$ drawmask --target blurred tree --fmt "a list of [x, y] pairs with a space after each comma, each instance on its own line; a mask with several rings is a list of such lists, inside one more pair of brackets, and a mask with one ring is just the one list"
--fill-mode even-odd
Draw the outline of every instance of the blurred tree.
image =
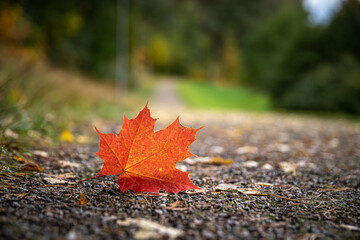
[[[132, 48], [130, 56], [139, 52], [138, 48], [148, 46], [146, 58], [155, 65], [154, 70], [175, 74], [187, 74], [196, 72], [204, 78], [217, 74], [212, 73], [215, 66], [220, 69], [222, 65], [232, 65], [230, 73], [236, 71], [236, 52], [231, 52], [234, 48], [239, 49], [248, 30], [252, 28], [259, 19], [273, 11], [285, 0], [260, 0], [256, 1], [248, 0], [243, 1], [231, 0], [214, 1], [196, 0], [172, 0], [132, 1], [132, 10], [129, 16], [127, 6], [120, 7], [118, 22], [116, 16], [116, 8], [118, 1], [113, 0], [100, 2], [95, 0], [82, 1], [78, 0], [49, 1], [45, 0], [2, 0], [8, 5], [22, 9], [22, 19], [26, 19], [32, 26], [32, 31], [24, 43], [35, 48], [42, 49], [52, 63], [65, 67], [78, 68], [84, 72], [103, 77], [114, 76], [115, 68], [116, 44], [125, 46], [128, 40], [128, 45]], [[122, 24], [129, 23], [127, 17], [131, 18], [132, 26], [131, 31], [133, 36], [130, 40], [125, 37], [116, 40], [116, 26], [123, 28]], [[167, 64], [158, 62], [160, 55]], [[229, 74], [227, 70], [214, 72]], [[232, 73], [231, 79], [236, 79], [236, 73]], [[231, 42], [227, 33], [232, 33]], [[10, 15], [5, 15], [5, 19], [11, 19]], [[20, 29], [12, 33], [20, 34]], [[158, 36], [163, 36], [161, 42]]]
[[239, 49], [238, 48], [236, 42], [236, 40], [232, 34], [227, 34], [226, 38], [225, 36], [222, 52], [221, 70], [221, 74], [226, 82], [230, 82], [235, 83], [239, 81], [240, 73], [242, 66], [241, 58]]
[[169, 47], [169, 44], [166, 39], [162, 35], [158, 34], [159, 35], [154, 35], [150, 43], [150, 56], [153, 67], [155, 71], [161, 72], [168, 68], [170, 64], [170, 61], [171, 51]]
[[23, 16], [23, 10], [21, 6], [17, 4], [12, 5], [4, 3], [2, 3], [0, 9], [0, 41], [3, 42], [13, 42], [11, 41], [18, 42], [19, 40], [23, 40], [24, 36], [24, 31], [23, 27], [24, 23]]
[[[114, 70], [109, 68], [114, 60], [115, 56], [116, 5], [116, 1], [107, 1], [100, 4], [99, 2], [94, 0], [85, 1], [77, 1], [69, 0], [57, 1], [35, 0], [31, 1], [23, 0], [4, 0], [4, 2], [11, 6], [17, 6], [22, 9], [24, 18], [31, 23], [32, 30], [23, 44], [27, 46], [31, 46], [35, 48], [43, 49], [50, 61], [55, 64], [66, 67], [79, 68], [84, 71], [99, 76], [106, 76]], [[1, 4], [0, 8], [4, 9], [5, 4]], [[21, 34], [20, 29], [16, 34]], [[8, 15], [7, 19], [11, 19]]]
[[[245, 49], [247, 76], [247, 80], [265, 90], [276, 95], [275, 91], [281, 88], [283, 84], [278, 78], [279, 76], [279, 71], [283, 70], [282, 64], [285, 63], [285, 59], [293, 48], [294, 45], [298, 44], [299, 39], [306, 36], [305, 32], [308, 31], [307, 18], [307, 13], [301, 8], [301, 3], [293, 1], [283, 5], [274, 15], [271, 15], [258, 24], [251, 33], [247, 36]], [[292, 55], [293, 59], [297, 59], [299, 56]]]
[[248, 37], [246, 47], [247, 81], [270, 94], [274, 104], [278, 107], [285, 108], [309, 110], [337, 111], [353, 113], [360, 113], [360, 94], [359, 87], [360, 83], [359, 66], [360, 55], [359, 51], [360, 33], [355, 29], [360, 29], [360, 2], [355, 0], [345, 1], [341, 10], [328, 26], [316, 26], [309, 24], [307, 15], [298, 3], [293, 2], [283, 6], [276, 14], [258, 25]]

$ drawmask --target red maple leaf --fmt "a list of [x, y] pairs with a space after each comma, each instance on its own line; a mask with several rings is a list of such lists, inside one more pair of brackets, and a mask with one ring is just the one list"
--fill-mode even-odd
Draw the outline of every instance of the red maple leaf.
[[182, 172], [175, 167], [176, 163], [194, 155], [189, 151], [189, 147], [195, 140], [195, 134], [199, 129], [188, 128], [181, 125], [178, 118], [170, 125], [165, 129], [154, 132], [154, 127], [156, 120], [150, 116], [150, 111], [146, 105], [136, 118], [129, 120], [124, 114], [124, 122], [120, 133], [117, 135], [110, 133], [102, 133], [95, 127], [100, 139], [100, 148], [96, 155], [103, 159], [104, 165], [98, 174], [94, 177], [80, 181], [83, 181], [107, 175], [120, 175], [117, 182], [122, 192], [132, 189], [136, 192], [157, 192], [162, 189], [168, 192], [177, 193], [184, 190], [193, 189], [201, 189], [192, 183], [188, 176], [189, 172]]

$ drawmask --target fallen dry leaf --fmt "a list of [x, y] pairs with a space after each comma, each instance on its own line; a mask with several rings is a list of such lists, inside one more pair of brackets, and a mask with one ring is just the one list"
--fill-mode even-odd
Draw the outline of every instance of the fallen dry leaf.
[[270, 183], [260, 182], [255, 183], [256, 185], [263, 186], [274, 186], [274, 184]]
[[17, 139], [19, 138], [19, 134], [15, 132], [10, 129], [6, 129], [4, 132], [4, 136], [12, 138]]
[[269, 171], [274, 169], [274, 168], [271, 164], [267, 163], [263, 165], [262, 164], [261, 169], [268, 170]]
[[284, 160], [284, 162], [280, 162], [279, 165], [282, 171], [284, 171], [286, 173], [294, 173], [296, 170], [298, 166], [298, 163], [289, 162], [285, 162]]
[[220, 154], [224, 152], [224, 148], [221, 146], [212, 146], [210, 149], [210, 153], [215, 154]]
[[170, 204], [171, 209], [172, 208], [174, 208], [183, 203], [183, 201], [176, 201]]
[[212, 159], [209, 157], [191, 157], [184, 160], [184, 161], [186, 164], [193, 165], [200, 163], [205, 163], [210, 161]]
[[210, 159], [211, 160], [207, 163], [210, 164], [219, 165], [223, 165], [232, 164], [233, 163], [233, 159], [224, 159], [220, 157], [217, 157]]
[[56, 185], [57, 184], [75, 184], [74, 182], [70, 182], [62, 179], [50, 176], [42, 178], [49, 183], [52, 184]]
[[82, 193], [79, 194], [79, 199], [80, 200], [76, 201], [75, 205], [86, 205], [87, 203], [87, 201], [85, 195]]
[[[109, 175], [120, 175], [118, 179], [118, 184], [122, 192], [132, 189], [136, 192], [159, 192], [160, 188], [168, 192], [177, 193], [184, 190], [193, 189], [199, 189], [199, 187], [195, 186], [189, 178], [189, 172], [182, 172], [175, 167], [176, 163], [194, 155], [189, 151], [189, 147], [195, 140], [195, 133], [202, 128], [196, 129], [181, 126], [178, 118], [167, 128], [160, 131], [154, 132], [155, 119], [150, 116], [150, 111], [146, 105], [135, 119], [130, 120], [125, 117], [122, 129], [118, 135], [101, 133], [96, 129], [100, 139], [100, 150], [95, 154], [104, 160], [104, 166], [94, 178]], [[90, 178], [79, 181], [79, 182], [91, 179], [93, 178]]]
[[184, 234], [182, 230], [170, 227], [163, 226], [156, 222], [144, 219], [134, 219], [130, 218], [122, 221], [118, 219], [117, 223], [118, 225], [123, 226], [137, 225], [140, 229], [135, 233], [134, 238], [139, 239], [157, 239], [167, 237], [171, 239], [174, 239]]
[[21, 163], [27, 163], [28, 161], [22, 157], [20, 156], [16, 156], [18, 155], [14, 156], [13, 155], [13, 159], [18, 162]]
[[39, 166], [38, 164], [29, 162], [29, 163], [26, 164], [20, 168], [20, 170], [31, 171], [37, 171], [41, 172], [45, 169], [44, 168]]
[[57, 164], [64, 168], [81, 168], [81, 164], [68, 161], [69, 160], [60, 160], [56, 162], [59, 163]]
[[74, 173], [70, 172], [71, 173], [59, 174], [47, 174], [47, 176], [48, 176], [60, 179], [75, 179], [76, 177], [76, 175]]
[[215, 187], [215, 191], [226, 191], [237, 190], [237, 188], [239, 188], [237, 185], [233, 184], [219, 184], [219, 185]]
[[3, 198], [8, 200], [11, 199], [16, 199], [18, 201], [23, 199], [27, 197], [28, 195], [29, 197], [30, 192], [26, 192], [28, 193], [14, 194], [6, 194], [2, 197], [5, 197]]
[[344, 224], [340, 224], [339, 226], [348, 230], [355, 231], [360, 231], [360, 227], [352, 225]]
[[176, 211], [180, 211], [189, 210], [189, 208], [187, 207], [178, 207], [178, 206], [183, 204], [185, 202], [181, 201], [176, 201], [172, 203], [171, 202], [170, 206], [164, 208], [167, 210]]
[[188, 190], [181, 192], [184, 194], [190, 194], [188, 195], [194, 194], [198, 194], [207, 192], [207, 190], [203, 188], [202, 189], [198, 189]]
[[236, 150], [235, 152], [240, 155], [243, 154], [251, 153], [255, 154], [258, 153], [258, 148], [255, 146], [245, 146], [241, 147], [237, 149]]
[[43, 157], [44, 158], [48, 158], [49, 157], [49, 153], [44, 151], [39, 150], [35, 150], [34, 152], [33, 150], [33, 154], [37, 156]]
[[249, 160], [251, 161], [247, 161], [242, 164], [243, 167], [248, 168], [256, 168], [260, 165], [259, 164], [257, 161]]
[[306, 168], [309, 169], [313, 169], [313, 170], [317, 168], [317, 165], [313, 163], [308, 161], [309, 160], [302, 160], [298, 162], [298, 167]]
[[74, 137], [70, 131], [68, 130], [64, 130], [59, 136], [59, 140], [63, 142], [72, 142], [74, 141]]
[[302, 157], [308, 157], [310, 155], [308, 151], [304, 150], [300, 150], [302, 151], [298, 151], [293, 154], [294, 159], [295, 158]]
[[212, 158], [208, 157], [196, 157], [192, 158], [189, 158], [184, 161], [186, 163], [190, 165], [201, 164], [206, 164], [221, 165], [225, 165], [233, 163], [233, 159], [224, 159], [220, 157], [216, 157]]
[[276, 147], [279, 152], [285, 153], [290, 151], [291, 149], [289, 145], [285, 144], [276, 144]]
[[220, 184], [213, 189], [216, 191], [237, 191], [247, 195], [256, 195], [260, 196], [263, 195], [267, 195], [262, 193], [259, 190], [251, 188], [242, 188], [234, 184]]

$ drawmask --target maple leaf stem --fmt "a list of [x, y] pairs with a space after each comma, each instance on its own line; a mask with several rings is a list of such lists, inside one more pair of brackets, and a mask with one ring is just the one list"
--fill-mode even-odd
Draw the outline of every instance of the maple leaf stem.
[[92, 179], [94, 179], [100, 177], [106, 176], [107, 175], [99, 174], [101, 175], [97, 175], [86, 179], [83, 179], [76, 182], [78, 183], [82, 183], [80, 182], [86, 181]]

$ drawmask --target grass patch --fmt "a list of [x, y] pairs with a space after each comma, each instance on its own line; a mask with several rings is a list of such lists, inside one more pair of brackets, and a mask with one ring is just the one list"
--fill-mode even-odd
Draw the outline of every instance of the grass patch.
[[270, 102], [267, 96], [263, 94], [255, 92], [247, 88], [239, 87], [219, 86], [209, 83], [202, 83], [191, 81], [185, 81], [180, 82], [179, 87], [180, 94], [184, 100], [189, 106], [197, 108], [220, 109], [237, 109], [253, 111], [265, 111], [270, 110]]
[[[149, 86], [130, 92], [125, 96], [116, 96], [114, 85], [108, 82], [99, 82], [76, 73], [55, 69], [43, 63], [32, 63], [19, 61], [15, 58], [8, 57], [0, 59], [0, 146], [7, 150], [22, 149], [26, 150], [34, 146], [38, 148], [42, 146], [49, 146], [49, 144], [56, 143], [63, 131], [68, 130], [73, 133], [81, 134], [79, 125], [90, 127], [98, 120], [122, 120], [124, 112], [132, 110], [138, 106], [144, 105], [150, 94]], [[0, 156], [5, 154], [0, 152]]]

